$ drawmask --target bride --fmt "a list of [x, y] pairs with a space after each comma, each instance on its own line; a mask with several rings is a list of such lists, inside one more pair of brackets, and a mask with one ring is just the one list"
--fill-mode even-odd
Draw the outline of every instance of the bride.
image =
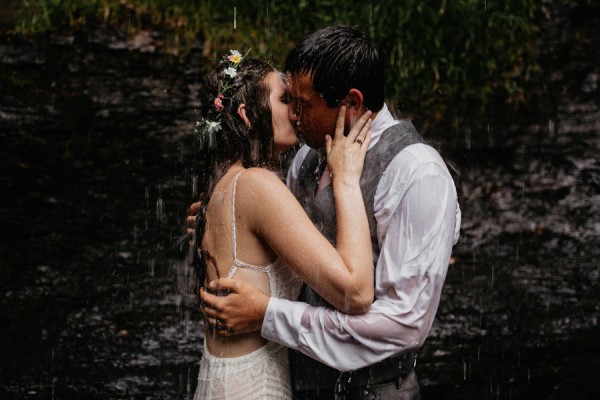
[[[292, 194], [273, 171], [278, 155], [296, 144], [297, 139], [288, 115], [287, 93], [281, 76], [268, 62], [243, 57], [239, 52], [232, 50], [203, 81], [200, 92], [202, 118], [195, 127], [213, 170], [204, 190], [203, 209], [198, 215], [196, 239], [202, 270], [202, 285], [220, 277], [232, 277], [250, 282], [270, 296], [296, 299], [303, 280], [334, 306], [345, 313], [363, 313], [371, 306], [374, 293], [372, 254], [367, 218], [359, 185], [364, 159], [370, 139], [370, 112], [365, 113], [345, 137], [343, 133], [345, 108], [341, 106], [334, 138], [327, 137], [327, 163], [332, 176], [338, 234], [335, 248], [321, 235]], [[215, 329], [206, 328], [203, 354], [194, 400], [219, 399], [291, 399], [290, 378], [286, 347], [264, 340], [258, 331], [239, 335], [229, 335], [228, 327], [217, 324]]]

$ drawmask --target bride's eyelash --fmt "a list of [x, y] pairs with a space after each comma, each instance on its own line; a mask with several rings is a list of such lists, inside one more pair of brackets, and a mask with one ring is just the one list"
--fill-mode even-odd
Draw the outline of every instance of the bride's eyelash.
[[291, 102], [291, 98], [287, 92], [284, 92], [284, 93], [281, 98], [281, 101], [285, 104], [289, 104]]

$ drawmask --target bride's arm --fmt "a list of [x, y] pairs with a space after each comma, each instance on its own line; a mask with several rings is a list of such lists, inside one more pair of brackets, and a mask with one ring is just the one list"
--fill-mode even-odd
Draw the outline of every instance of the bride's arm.
[[[242, 215], [246, 215], [251, 230], [264, 239], [271, 248], [309, 285], [336, 308], [345, 313], [362, 313], [368, 310], [373, 300], [374, 292], [374, 270], [368, 222], [359, 183], [366, 151], [370, 138], [368, 131], [370, 125], [369, 112], [362, 116], [347, 136], [343, 135], [344, 113], [342, 109], [336, 128], [336, 136], [333, 141], [328, 140], [327, 150], [332, 174], [338, 229], [337, 248], [333, 247], [312, 223], [296, 199], [275, 175], [263, 169], [250, 169], [239, 179], [243, 184], [238, 184], [238, 202], [236, 206]], [[355, 142], [356, 137], [362, 137], [363, 143]]]

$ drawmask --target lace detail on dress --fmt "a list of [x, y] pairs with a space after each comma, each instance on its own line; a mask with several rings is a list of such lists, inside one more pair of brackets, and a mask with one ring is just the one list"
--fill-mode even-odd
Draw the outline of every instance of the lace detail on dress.
[[[229, 358], [219, 358], [209, 353], [205, 345], [198, 378], [198, 384], [194, 400], [219, 400], [291, 399], [290, 375], [287, 348], [273, 342], [270, 342], [253, 352], [239, 357]], [[245, 268], [268, 274], [270, 294], [274, 298], [297, 299], [302, 286], [302, 282], [293, 271], [289, 268], [278, 258], [271, 264], [264, 266], [258, 266], [242, 262], [237, 259], [237, 248], [235, 214], [235, 198], [238, 179], [243, 170], [234, 179], [232, 194], [232, 211], [231, 216], [233, 251], [233, 264], [227, 274], [227, 278], [233, 278], [239, 268]]]
[[198, 387], [193, 400], [225, 399], [230, 400], [245, 400], [292, 399], [288, 360], [288, 352], [286, 348], [272, 342], [268, 343], [252, 353], [243, 356], [232, 358], [220, 358], [212, 356], [205, 346], [198, 379]]

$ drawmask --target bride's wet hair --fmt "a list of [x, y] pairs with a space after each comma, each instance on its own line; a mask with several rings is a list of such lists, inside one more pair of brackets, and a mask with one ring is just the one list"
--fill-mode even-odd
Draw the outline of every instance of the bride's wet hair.
[[[232, 78], [225, 76], [225, 70], [229, 65], [228, 61], [224, 60], [217, 64], [216, 68], [207, 74], [201, 83], [199, 91], [200, 109], [199, 119], [215, 117], [215, 100], [220, 92], [221, 85], [226, 78], [228, 87], [221, 98], [222, 109], [218, 113], [219, 130], [211, 134], [204, 130], [197, 139], [200, 149], [198, 155], [202, 161], [208, 163], [208, 174], [200, 178], [198, 191], [201, 195], [202, 208], [198, 215], [196, 233], [196, 249], [200, 249], [205, 225], [205, 210], [216, 184], [224, 175], [230, 166], [240, 160], [245, 168], [254, 167], [267, 167], [272, 166], [276, 158], [274, 146], [274, 136], [272, 122], [272, 113], [269, 98], [270, 92], [266, 79], [271, 72], [277, 72], [273, 65], [258, 59], [244, 58], [236, 67], [236, 75]], [[203, 257], [197, 257], [194, 263], [199, 269], [200, 284], [203, 284], [207, 261], [214, 264], [214, 260], [206, 251], [201, 251]], [[249, 127], [237, 112], [241, 104], [245, 104], [246, 116], [250, 123]]]
[[[207, 133], [198, 139], [206, 142], [201, 144], [211, 159], [213, 166], [225, 171], [231, 164], [241, 159], [245, 167], [266, 166], [274, 161], [274, 147], [272, 121], [272, 114], [269, 99], [269, 88], [266, 82], [267, 75], [272, 72], [276, 72], [275, 68], [267, 62], [257, 59], [245, 58], [236, 66], [236, 74], [234, 78], [225, 78], [224, 72], [228, 65], [226, 60], [222, 61], [202, 81], [199, 92], [200, 104], [200, 118], [206, 118], [214, 107], [214, 101], [219, 91], [220, 84], [226, 79], [229, 86], [221, 100], [224, 108], [219, 113], [219, 120], [221, 128], [211, 139]], [[246, 104], [246, 115], [252, 126], [248, 127], [238, 113], [238, 107], [242, 104]]]

